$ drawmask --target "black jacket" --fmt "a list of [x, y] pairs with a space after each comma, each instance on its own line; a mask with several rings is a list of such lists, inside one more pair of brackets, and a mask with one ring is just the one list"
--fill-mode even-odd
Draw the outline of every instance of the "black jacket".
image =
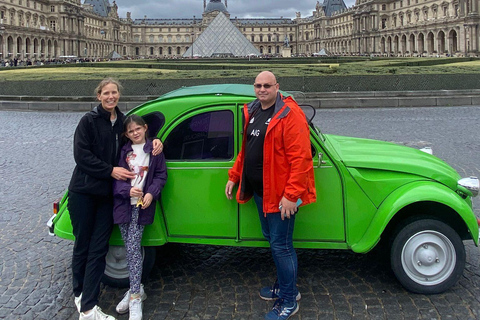
[[105, 110], [99, 105], [82, 117], [76, 129], [74, 136], [74, 157], [76, 164], [69, 186], [69, 190], [74, 192], [106, 196], [112, 196], [112, 179], [111, 174], [114, 166], [117, 166], [119, 152], [123, 144], [122, 134], [123, 130], [124, 115], [116, 106], [117, 119], [113, 128], [110, 119], [110, 113]]

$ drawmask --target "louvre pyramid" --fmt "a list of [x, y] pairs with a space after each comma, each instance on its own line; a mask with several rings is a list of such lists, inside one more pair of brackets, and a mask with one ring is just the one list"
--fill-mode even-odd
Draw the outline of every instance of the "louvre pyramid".
[[223, 56], [247, 56], [251, 54], [260, 55], [260, 53], [253, 45], [233, 24], [221, 11], [199, 37], [194, 42], [192, 46], [184, 53], [183, 57], [202, 56], [202, 57]]

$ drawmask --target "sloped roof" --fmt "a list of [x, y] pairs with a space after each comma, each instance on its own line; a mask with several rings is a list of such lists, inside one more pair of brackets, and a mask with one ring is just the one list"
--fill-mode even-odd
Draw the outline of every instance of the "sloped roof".
[[334, 12], [342, 10], [347, 8], [343, 0], [324, 0], [323, 5], [323, 9], [325, 13], [326, 16], [331, 16]]
[[249, 24], [247, 25], [254, 24], [262, 24], [266, 25], [271, 24], [294, 24], [295, 22], [294, 20], [287, 18], [240, 18], [236, 19], [232, 19], [231, 18], [232, 22], [238, 21], [241, 24]]
[[[150, 25], [190, 25], [195, 23], [195, 19], [186, 19], [180, 18], [178, 19], [166, 18], [164, 19], [135, 19], [133, 22], [134, 25], [143, 25], [141, 24]], [[197, 18], [197, 22], [199, 21]]]
[[228, 13], [226, 6], [220, 1], [222, 0], [210, 0], [210, 1], [206, 7], [205, 12], [206, 13], [216, 11], [225, 12], [223, 13]]
[[314, 55], [319, 56], [329, 56], [332, 54], [329, 51], [324, 48], [322, 48], [318, 53], [314, 53]]
[[108, 0], [85, 0], [84, 4], [89, 4], [93, 6], [94, 12], [104, 17], [108, 16], [109, 10], [110, 5]]
[[206, 57], [210, 57], [214, 55], [223, 55], [246, 56], [250, 54], [260, 55], [260, 52], [253, 45], [225, 15], [224, 13], [220, 12], [210, 24], [194, 42], [190, 48], [184, 53], [183, 57], [199, 56]]
[[121, 59], [122, 57], [119, 53], [114, 50], [115, 51], [113, 51], [106, 57], [109, 59]]

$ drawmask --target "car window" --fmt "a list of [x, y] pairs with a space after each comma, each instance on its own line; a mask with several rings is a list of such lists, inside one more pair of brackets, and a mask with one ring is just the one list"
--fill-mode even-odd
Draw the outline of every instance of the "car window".
[[170, 133], [164, 142], [164, 152], [167, 160], [213, 160], [222, 161], [232, 159], [234, 150], [233, 143], [233, 133], [234, 127], [233, 122], [234, 116], [231, 111], [212, 111], [193, 116], [185, 120], [176, 126]]
[[158, 112], [152, 112], [154, 113], [150, 113], [143, 116], [141, 117], [144, 119], [148, 126], [148, 133], [149, 137], [157, 137], [160, 130], [163, 126], [165, 123], [165, 117], [162, 113]]

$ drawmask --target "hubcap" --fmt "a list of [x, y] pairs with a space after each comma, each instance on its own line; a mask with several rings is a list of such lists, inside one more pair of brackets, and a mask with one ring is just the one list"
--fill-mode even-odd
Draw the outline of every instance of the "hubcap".
[[409, 238], [405, 244], [402, 251], [402, 266], [408, 277], [419, 284], [431, 286], [442, 282], [450, 276], [455, 268], [456, 260], [455, 248], [449, 239], [439, 232], [430, 230], [426, 230], [418, 233]]
[[128, 278], [129, 274], [126, 256], [126, 250], [124, 246], [110, 246], [106, 257], [106, 261], [105, 274], [110, 277], [117, 279]]

